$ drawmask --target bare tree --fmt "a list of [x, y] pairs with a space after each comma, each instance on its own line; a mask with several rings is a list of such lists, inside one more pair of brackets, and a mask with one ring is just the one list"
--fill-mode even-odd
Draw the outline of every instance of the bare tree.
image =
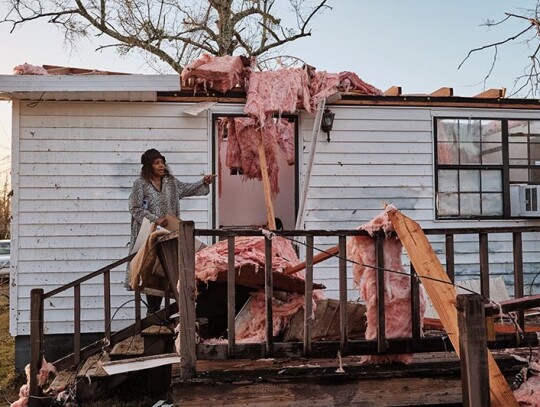
[[[162, 61], [180, 73], [183, 67], [202, 52], [217, 56], [241, 54], [251, 57], [267, 55], [287, 43], [311, 35], [310, 25], [313, 19], [329, 7], [326, 0], [298, 0], [280, 1], [280, 5], [288, 4], [288, 8], [277, 9], [274, 0], [4, 0], [8, 5], [6, 16], [0, 16], [0, 23], [12, 24], [12, 31], [22, 24], [38, 20], [46, 20], [62, 29], [67, 43], [72, 45], [81, 39], [95, 35], [108, 37], [109, 43], [98, 46], [98, 50], [113, 47], [121, 53], [128, 53], [136, 50]], [[279, 13], [291, 20], [290, 27], [281, 20]]]
[[483, 81], [485, 81], [490, 77], [496, 64], [499, 48], [511, 43], [520, 42], [528, 46], [531, 51], [528, 63], [525, 63], [522, 73], [516, 76], [513, 89], [511, 90], [510, 95], [515, 95], [522, 94], [526, 97], [536, 97], [540, 95], [540, 62], [539, 58], [540, 48], [540, 0], [536, 0], [536, 4], [534, 8], [530, 9], [523, 9], [521, 13], [505, 13], [505, 17], [499, 21], [489, 20], [485, 21], [482, 25], [488, 27], [494, 27], [502, 25], [512, 20], [517, 20], [521, 23], [521, 27], [513, 34], [502, 40], [495, 42], [476, 48], [470, 50], [464, 60], [459, 64], [458, 69], [475, 53], [490, 50], [494, 53], [491, 66]]

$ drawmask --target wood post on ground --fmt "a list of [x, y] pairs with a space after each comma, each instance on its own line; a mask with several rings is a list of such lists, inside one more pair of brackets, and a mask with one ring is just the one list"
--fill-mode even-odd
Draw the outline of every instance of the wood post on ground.
[[37, 377], [42, 364], [43, 354], [43, 327], [44, 323], [43, 318], [43, 300], [44, 290], [41, 288], [35, 288], [31, 290], [30, 331], [31, 342], [30, 347], [30, 361], [29, 406], [31, 407], [39, 405], [39, 397], [42, 395], [41, 390], [38, 386]]
[[457, 296], [457, 305], [459, 332], [461, 374], [463, 401], [464, 407], [488, 406], [490, 394], [489, 383], [487, 348], [487, 340], [484, 311], [483, 297], [478, 294], [466, 294]]
[[178, 236], [179, 301], [179, 334], [180, 351], [180, 378], [183, 380], [192, 379], [195, 373], [196, 356], [195, 305], [196, 298], [195, 275], [195, 252], [194, 221], [185, 221], [180, 224]]

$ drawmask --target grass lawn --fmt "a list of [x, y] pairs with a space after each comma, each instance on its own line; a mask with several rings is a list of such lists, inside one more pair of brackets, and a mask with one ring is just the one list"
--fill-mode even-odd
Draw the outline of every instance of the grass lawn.
[[18, 394], [20, 386], [24, 383], [24, 378], [20, 375], [16, 375], [14, 371], [14, 363], [15, 347], [14, 340], [9, 333], [9, 285], [7, 280], [0, 283], [0, 372], [0, 405], [8, 404], [18, 399]]

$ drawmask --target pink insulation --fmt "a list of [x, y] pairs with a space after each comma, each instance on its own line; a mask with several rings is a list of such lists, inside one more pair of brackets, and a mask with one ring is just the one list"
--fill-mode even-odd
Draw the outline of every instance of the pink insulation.
[[335, 73], [328, 73], [324, 71], [317, 71], [311, 79], [310, 86], [310, 91], [312, 99], [311, 102], [313, 108], [317, 108], [316, 107], [320, 101], [338, 92], [338, 88], [340, 83], [340, 78], [339, 74]]
[[287, 119], [278, 119], [275, 123], [277, 133], [277, 140], [278, 144], [285, 155], [288, 165], [293, 165], [295, 162], [295, 132], [294, 123], [289, 122]]
[[345, 92], [349, 92], [350, 90], [354, 90], [366, 95], [382, 95], [383, 93], [381, 90], [363, 81], [357, 74], [353, 72], [344, 71], [339, 73], [340, 83], [340, 87], [344, 89]]
[[[48, 362], [43, 358], [41, 367], [38, 373], [37, 378], [37, 383], [40, 388], [43, 388], [52, 381], [57, 374], [57, 369], [53, 364]], [[29, 394], [30, 376], [30, 365], [27, 365], [25, 368], [27, 383], [21, 386], [19, 393], [19, 399], [14, 402], [10, 404], [10, 407], [27, 407], [28, 405]]]
[[[249, 307], [248, 311], [251, 318], [248, 323], [242, 324], [238, 327], [235, 337], [238, 343], [258, 343], [266, 341], [266, 312], [265, 293], [261, 290], [252, 294], [248, 305]], [[291, 316], [304, 307], [305, 296], [298, 293], [287, 293], [284, 301], [278, 300], [274, 298], [272, 302], [273, 332], [274, 336], [278, 335], [287, 325]], [[318, 290], [314, 290], [314, 299], [318, 294]], [[313, 300], [313, 310], [317, 305]]]
[[263, 125], [268, 117], [274, 114], [291, 113], [295, 113], [298, 109], [302, 108], [311, 113], [311, 97], [309, 89], [309, 79], [306, 69], [294, 69], [281, 69], [276, 71], [252, 72], [249, 78], [249, 86], [247, 90], [246, 103], [244, 110], [246, 114], [257, 119], [259, 124]]
[[[224, 271], [228, 269], [228, 243], [226, 239], [211, 246], [205, 248], [196, 253], [196, 278], [202, 282], [215, 281], [219, 272]], [[264, 268], [265, 262], [265, 248], [264, 237], [239, 237], [235, 238], [235, 266], [241, 269], [242, 265], [249, 264]], [[279, 236], [272, 239], [272, 266], [274, 271], [283, 272], [284, 269], [299, 262], [298, 258], [289, 240]]]
[[13, 74], [16, 75], [48, 75], [49, 73], [46, 69], [40, 66], [37, 66], [26, 63], [23, 64], [19, 65], [18, 65], [13, 68]]
[[196, 92], [198, 87], [203, 87], [204, 91], [211, 89], [224, 93], [237, 86], [243, 87], [245, 78], [250, 71], [248, 59], [238, 56], [227, 56], [215, 57], [205, 54], [188, 65], [184, 68], [181, 74], [182, 86], [193, 86]]
[[535, 375], [531, 375], [519, 388], [514, 391], [514, 395], [519, 404], [519, 406], [536, 407], [540, 406], [540, 376]]
[[[377, 291], [376, 276], [379, 271], [373, 268], [376, 264], [375, 251], [375, 238], [368, 236], [355, 236], [349, 239], [347, 246], [347, 256], [358, 264], [353, 265], [353, 274], [355, 285], [359, 287], [360, 296], [365, 300], [367, 309], [366, 313], [367, 319], [367, 325], [365, 335], [366, 339], [373, 340], [377, 338]], [[385, 333], [387, 338], [407, 338], [412, 336], [411, 292], [410, 283], [410, 276], [389, 272], [384, 272], [385, 296]], [[395, 236], [387, 236], [383, 244], [384, 256], [384, 268], [405, 273], [405, 269], [401, 262], [402, 244]], [[370, 222], [359, 228], [368, 231], [370, 234], [381, 229], [387, 233], [393, 230], [392, 226], [385, 211]], [[387, 363], [398, 362], [408, 364], [412, 362], [412, 355], [408, 354], [397, 355], [367, 356], [362, 360], [367, 363]], [[421, 289], [420, 302], [420, 312], [422, 318], [425, 311], [425, 298]]]
[[226, 166], [232, 169], [239, 169], [243, 175], [244, 179], [257, 179], [262, 180], [262, 174], [260, 164], [258, 145], [261, 138], [263, 139], [268, 174], [270, 182], [271, 191], [275, 194], [279, 193], [278, 179], [279, 173], [279, 169], [277, 157], [277, 129], [272, 119], [263, 127], [258, 126], [255, 119], [247, 117], [236, 117], [228, 121], [228, 138], [226, 158]]

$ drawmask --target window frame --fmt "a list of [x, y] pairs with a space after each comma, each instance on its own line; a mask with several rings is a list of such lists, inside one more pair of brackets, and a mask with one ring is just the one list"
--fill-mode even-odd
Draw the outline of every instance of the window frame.
[[[510, 204], [511, 200], [510, 193], [510, 185], [518, 182], [510, 182], [510, 169], [517, 167], [526, 167], [529, 171], [533, 168], [540, 168], [540, 166], [535, 166], [529, 161], [526, 166], [510, 165], [509, 148], [509, 130], [508, 123], [511, 121], [536, 121], [540, 123], [540, 119], [532, 118], [493, 117], [477, 116], [446, 115], [433, 117], [434, 151], [434, 178], [435, 220], [498, 220], [522, 218], [530, 218], [527, 216], [512, 216]], [[459, 207], [457, 215], [440, 215], [439, 210], [439, 172], [446, 169], [449, 170], [500, 170], [502, 178], [502, 214], [498, 215], [461, 215]], [[439, 122], [444, 120], [461, 120], [500, 121], [501, 125], [501, 134], [502, 164], [439, 164], [439, 157], [438, 144], [439, 140], [438, 127]], [[540, 184], [528, 181], [526, 185], [536, 185]], [[460, 195], [459, 181], [458, 179], [457, 191]], [[480, 181], [480, 194], [483, 193]]]

